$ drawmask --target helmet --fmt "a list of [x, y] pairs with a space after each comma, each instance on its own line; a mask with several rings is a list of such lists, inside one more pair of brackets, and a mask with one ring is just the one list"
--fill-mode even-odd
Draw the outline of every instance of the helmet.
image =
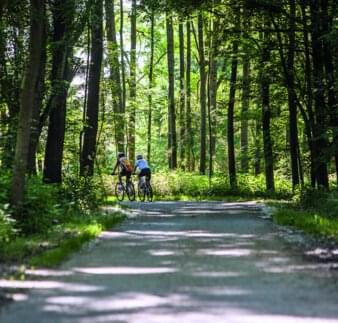
[[143, 157], [140, 153], [139, 155], [137, 155], [136, 159], [137, 157], [137, 160], [143, 159]]
[[118, 152], [118, 158], [125, 157], [125, 153], [123, 152]]

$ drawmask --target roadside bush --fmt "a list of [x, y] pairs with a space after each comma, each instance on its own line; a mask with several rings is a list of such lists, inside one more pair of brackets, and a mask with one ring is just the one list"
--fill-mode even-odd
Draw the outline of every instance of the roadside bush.
[[[270, 197], [271, 195], [266, 192], [264, 175], [255, 176], [244, 174], [237, 174], [238, 186], [236, 190], [232, 190], [229, 183], [228, 177], [221, 174], [216, 174], [210, 180], [207, 175], [202, 175], [177, 171], [178, 172], [156, 173], [153, 177], [153, 187], [156, 195], [160, 196], [174, 196], [185, 195], [195, 197], [207, 198], [212, 196], [219, 197], [230, 195], [234, 195], [248, 197]], [[288, 180], [281, 177], [276, 177], [276, 193], [272, 195], [272, 197], [281, 198], [290, 198], [292, 195], [292, 190], [291, 185]]]
[[105, 197], [105, 190], [103, 186], [97, 178], [85, 177], [72, 176], [68, 176], [64, 178], [63, 184], [61, 190], [61, 198], [64, 204], [64, 208], [74, 209], [78, 212], [83, 214], [87, 214], [96, 209], [101, 205]]
[[8, 204], [4, 204], [6, 205], [0, 205], [0, 245], [9, 241], [15, 236], [16, 232], [14, 228], [15, 221], [11, 216], [9, 212], [9, 208]]

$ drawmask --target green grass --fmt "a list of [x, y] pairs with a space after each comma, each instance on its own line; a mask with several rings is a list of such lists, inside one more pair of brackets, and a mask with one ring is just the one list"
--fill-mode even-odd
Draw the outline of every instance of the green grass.
[[305, 232], [319, 237], [323, 237], [333, 239], [338, 242], [338, 218], [326, 216], [321, 214], [313, 210], [303, 210], [291, 208], [284, 208], [284, 207], [277, 210], [273, 215], [273, 219], [277, 224], [296, 228], [301, 230]]
[[1, 246], [0, 253], [0, 257], [4, 263], [24, 264], [30, 266], [49, 267], [53, 267], [58, 265], [72, 254], [81, 248], [83, 244], [98, 236], [104, 230], [109, 229], [123, 220], [125, 216], [121, 213], [117, 212], [115, 213], [98, 213], [88, 216], [78, 216], [70, 217], [68, 221], [57, 225], [44, 234], [21, 236]]

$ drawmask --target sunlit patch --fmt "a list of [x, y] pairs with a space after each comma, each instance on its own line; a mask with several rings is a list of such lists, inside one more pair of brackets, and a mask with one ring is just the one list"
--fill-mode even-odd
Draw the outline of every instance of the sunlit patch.
[[176, 253], [176, 255], [178, 254], [173, 251], [167, 250], [149, 250], [149, 253], [154, 256], [166, 256], [175, 255]]
[[138, 309], [159, 306], [169, 303], [167, 299], [159, 296], [142, 293], [126, 293], [122, 294], [118, 294], [114, 296], [104, 297], [82, 297], [70, 296], [50, 297], [46, 299], [47, 304], [44, 308], [45, 311], [76, 313], [86, 312], [90, 311], [95, 312], [99, 312], [117, 310], [125, 310]]
[[217, 296], [234, 296], [249, 295], [253, 293], [249, 290], [239, 288], [223, 287], [225, 288], [209, 287], [185, 287], [180, 290], [184, 292], [195, 293], [197, 293], [202, 295]]
[[137, 235], [146, 236], [153, 236], [160, 237], [158, 236], [167, 237], [186, 237], [207, 238], [240, 238], [247, 239], [255, 237], [255, 235], [249, 234], [224, 233], [216, 233], [205, 231], [169, 231], [149, 230], [131, 230], [126, 232]]
[[17, 289], [58, 289], [66, 291], [83, 292], [87, 292], [98, 291], [103, 290], [103, 288], [94, 286], [78, 284], [66, 283], [59, 282], [53, 281], [29, 281], [9, 280], [0, 280], [0, 288]]
[[105, 231], [101, 233], [100, 238], [112, 239], [115, 238], [130, 237], [130, 234], [122, 232], [117, 232]]
[[338, 265], [337, 263], [320, 263], [316, 264], [312, 264], [296, 265], [274, 266], [272, 266], [268, 264], [260, 264], [259, 266], [264, 272], [273, 273], [284, 273], [286, 274], [296, 272], [315, 271], [313, 272], [323, 273], [323, 271], [327, 271]]
[[198, 272], [192, 273], [192, 276], [201, 277], [207, 277], [216, 278], [218, 277], [223, 278], [232, 277], [230, 278], [243, 276], [245, 275], [244, 273], [236, 272], [209, 272], [205, 271], [203, 272]]
[[174, 268], [164, 267], [93, 267], [91, 268], [74, 268], [74, 271], [82, 273], [100, 275], [128, 275], [149, 274], [155, 274], [170, 273], [177, 272], [178, 270]]
[[64, 271], [60, 270], [60, 271], [55, 270], [43, 269], [27, 269], [26, 271], [25, 269], [25, 274], [27, 274], [33, 276], [43, 276], [41, 277], [47, 276], [51, 277], [52, 276], [56, 277], [67, 276], [71, 275], [74, 273], [71, 271]]
[[249, 256], [252, 252], [251, 250], [247, 249], [201, 249], [196, 253], [199, 255], [221, 256], [241, 257], [245, 256]]
[[15, 301], [24, 301], [28, 299], [28, 296], [26, 294], [18, 293], [15, 293], [11, 294], [6, 294], [6, 298], [7, 297]]

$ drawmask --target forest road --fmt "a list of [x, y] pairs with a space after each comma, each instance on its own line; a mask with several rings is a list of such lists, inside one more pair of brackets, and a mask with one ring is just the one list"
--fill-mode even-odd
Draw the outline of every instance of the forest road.
[[[16, 300], [0, 310], [0, 323], [44, 323], [73, 322], [90, 323], [107, 322], [164, 323], [168, 322], [215, 323], [219, 322], [240, 323], [338, 322], [338, 271], [328, 269], [327, 264], [315, 262], [303, 256], [303, 252], [286, 241], [281, 230], [264, 217], [260, 207], [254, 203], [190, 202], [170, 202], [138, 203], [127, 203], [132, 209], [132, 215], [122, 224], [87, 246], [56, 270], [38, 270], [30, 272], [31, 277], [25, 281], [0, 282], [0, 286], [8, 288]], [[22, 289], [32, 289], [23, 294]]]

